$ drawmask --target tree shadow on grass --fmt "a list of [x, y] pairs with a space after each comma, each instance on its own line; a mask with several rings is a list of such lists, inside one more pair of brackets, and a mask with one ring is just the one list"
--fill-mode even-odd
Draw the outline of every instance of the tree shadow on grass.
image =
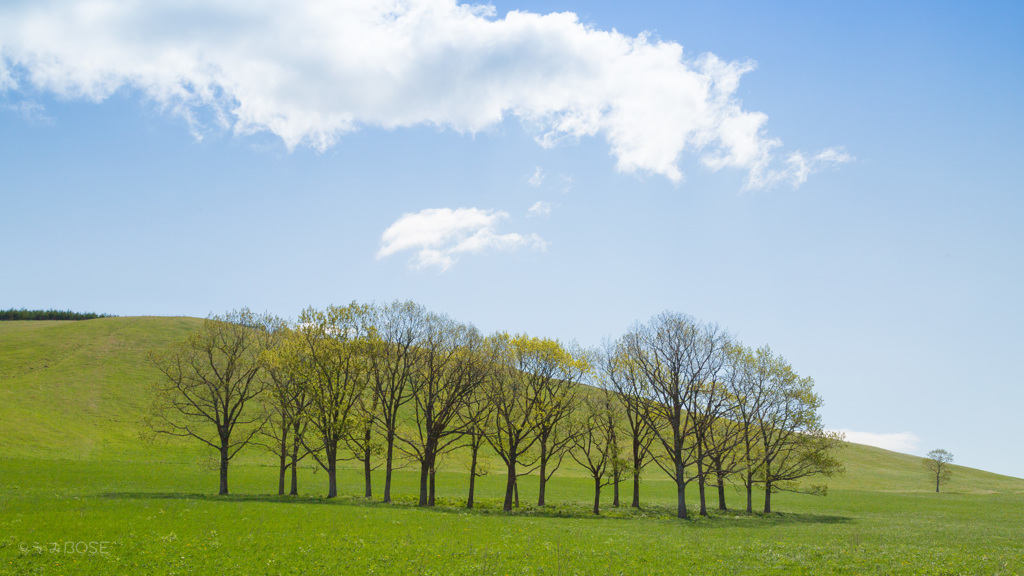
[[854, 518], [838, 515], [782, 512], [749, 514], [737, 511], [712, 511], [708, 517], [700, 517], [694, 509], [687, 520], [678, 520], [674, 506], [649, 505], [639, 509], [607, 506], [600, 515], [592, 514], [589, 502], [566, 502], [541, 507], [527, 504], [508, 512], [503, 512], [501, 499], [479, 499], [473, 509], [465, 508], [465, 499], [451, 498], [437, 498], [435, 507], [418, 507], [418, 498], [411, 496], [395, 496], [391, 503], [350, 495], [343, 495], [330, 499], [320, 496], [303, 495], [297, 496], [284, 496], [265, 494], [233, 494], [222, 496], [205, 493], [133, 492], [109, 492], [100, 494], [100, 498], [132, 500], [181, 500], [226, 503], [256, 502], [271, 504], [280, 504], [418, 510], [440, 514], [471, 514], [485, 516], [583, 519], [597, 521], [611, 521], [648, 520], [682, 522], [705, 528], [747, 528], [756, 529], [782, 525], [815, 524], [851, 524], [857, 522]]

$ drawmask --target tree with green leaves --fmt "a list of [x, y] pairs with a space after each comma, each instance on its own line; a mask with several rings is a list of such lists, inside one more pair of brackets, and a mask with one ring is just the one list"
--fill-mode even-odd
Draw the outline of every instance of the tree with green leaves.
[[940, 493], [940, 484], [949, 480], [952, 474], [952, 470], [951, 465], [953, 461], [953, 454], [943, 449], [936, 449], [929, 452], [923, 460], [923, 464], [931, 473], [935, 479], [935, 489], [936, 493]]
[[613, 482], [616, 461], [620, 456], [616, 432], [622, 421], [622, 407], [611, 391], [605, 389], [592, 391], [582, 395], [579, 419], [575, 423], [577, 430], [572, 437], [573, 443], [572, 458], [582, 467], [588, 471], [594, 482], [594, 491], [593, 514], [600, 515], [600, 501], [602, 488]]
[[546, 506], [546, 485], [559, 468], [573, 444], [576, 431], [572, 416], [580, 398], [582, 376], [590, 371], [591, 362], [586, 352], [574, 343], [564, 347], [556, 341], [547, 341], [548, 345], [535, 365], [541, 372], [548, 373], [549, 369], [551, 377], [536, 379], [536, 422], [535, 432], [537, 436], [539, 481], [538, 506]]
[[151, 354], [151, 360], [164, 377], [154, 384], [155, 397], [152, 416], [146, 420], [152, 433], [191, 438], [203, 443], [218, 451], [220, 476], [219, 495], [228, 495], [228, 466], [231, 459], [243, 448], [251, 443], [266, 423], [268, 415], [259, 401], [269, 385], [261, 372], [260, 358], [278, 332], [275, 328], [281, 321], [266, 315], [257, 315], [246, 308], [219, 316], [211, 315], [205, 320], [201, 328], [164, 352]]
[[371, 498], [373, 494], [372, 485], [372, 472], [380, 467], [382, 463], [380, 460], [385, 451], [381, 440], [375, 432], [375, 422], [379, 416], [378, 399], [368, 385], [357, 399], [350, 414], [350, 425], [346, 427], [344, 438], [345, 444], [351, 454], [351, 458], [338, 458], [356, 460], [362, 465], [364, 480], [364, 498]]
[[493, 407], [489, 401], [484, 383], [473, 392], [459, 413], [460, 427], [466, 440], [464, 447], [468, 448], [470, 453], [470, 460], [468, 464], [469, 482], [466, 508], [473, 509], [475, 502], [476, 478], [487, 475], [491, 471], [486, 463], [480, 460], [480, 450], [486, 441], [486, 428], [489, 424], [493, 411]]
[[724, 348], [728, 337], [715, 325], [700, 323], [688, 315], [664, 312], [643, 325], [638, 325], [623, 337], [623, 347], [629, 363], [635, 364], [642, 379], [640, 389], [648, 402], [642, 416], [655, 435], [659, 447], [654, 460], [663, 471], [670, 476], [677, 486], [677, 517], [687, 519], [685, 492], [687, 484], [696, 477], [687, 468], [696, 462], [694, 430], [699, 406], [699, 393], [704, 383], [715, 379], [724, 362]]
[[309, 397], [308, 418], [312, 436], [307, 434], [306, 446], [315, 461], [328, 475], [328, 498], [337, 497], [337, 463], [339, 459], [339, 448], [354, 425], [353, 412], [367, 385], [367, 371], [363, 325], [359, 319], [366, 313], [365, 306], [353, 303], [346, 307], [330, 306], [322, 311], [309, 307], [301, 313], [296, 329], [297, 343], [286, 360], [301, 377]]
[[400, 422], [400, 410], [413, 399], [411, 385], [419, 368], [418, 363], [421, 357], [417, 349], [422, 337], [429, 315], [423, 307], [410, 301], [396, 302], [373, 308], [367, 320], [368, 328], [367, 333], [370, 386], [376, 402], [375, 420], [384, 437], [385, 463], [385, 473], [383, 502], [391, 502], [391, 491], [396, 435]]
[[557, 341], [521, 335], [512, 336], [506, 333], [496, 333], [489, 338], [494, 368], [492, 376], [488, 381], [487, 395], [493, 408], [490, 425], [486, 427], [487, 440], [506, 466], [507, 479], [503, 510], [511, 511], [516, 493], [518, 477], [533, 471], [539, 456], [531, 452], [541, 439], [538, 430], [544, 417], [542, 406], [544, 395], [543, 391], [559, 373], [559, 364], [568, 360], [568, 355]]
[[824, 495], [827, 491], [827, 485], [802, 486], [799, 482], [805, 478], [819, 476], [830, 477], [843, 471], [842, 465], [833, 454], [843, 446], [843, 434], [824, 430], [818, 411], [823, 401], [813, 390], [813, 378], [800, 377], [784, 359], [776, 356], [772, 358], [769, 376], [763, 384], [766, 388], [756, 419], [761, 458], [759, 474], [765, 490], [764, 513], [771, 513], [771, 497], [774, 492], [785, 490]]
[[284, 495], [286, 472], [291, 469], [290, 495], [298, 495], [297, 465], [309, 454], [304, 445], [305, 434], [309, 424], [307, 412], [310, 400], [305, 381], [293, 365], [283, 361], [290, 356], [286, 350], [296, 346], [296, 332], [290, 328], [280, 327], [280, 336], [272, 347], [261, 354], [261, 363], [269, 379], [265, 401], [269, 415], [269, 419], [263, 433], [270, 441], [269, 447], [279, 458], [279, 475], [278, 494]]
[[459, 416], [478, 388], [484, 384], [491, 365], [486, 355], [484, 338], [475, 327], [459, 323], [444, 315], [430, 314], [426, 319], [422, 336], [416, 349], [416, 371], [410, 384], [413, 424], [407, 432], [398, 436], [406, 452], [420, 464], [420, 506], [434, 506], [434, 480], [439, 457], [461, 439], [463, 432]]
[[[600, 370], [599, 383], [602, 388], [614, 390], [621, 406], [624, 420], [623, 435], [628, 435], [630, 448], [628, 461], [619, 462], [615, 473], [626, 472], [632, 475], [633, 482], [631, 507], [640, 508], [640, 489], [642, 472], [651, 459], [651, 448], [655, 436], [648, 423], [652, 421], [648, 413], [651, 403], [645, 392], [642, 375], [637, 364], [631, 361], [622, 340], [606, 343], [600, 357]], [[616, 496], [618, 495], [616, 481]]]

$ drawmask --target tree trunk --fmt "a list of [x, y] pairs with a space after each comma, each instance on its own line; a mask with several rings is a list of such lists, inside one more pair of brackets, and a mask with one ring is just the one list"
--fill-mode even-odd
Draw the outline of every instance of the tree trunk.
[[515, 491], [516, 483], [516, 464], [515, 460], [510, 460], [507, 466], [507, 479], [505, 496], [503, 506], [503, 512], [509, 512], [512, 510], [513, 498], [513, 492]]
[[752, 514], [752, 487], [753, 483], [751, 478], [748, 477], [745, 482], [746, 492], [746, 511], [748, 514]]
[[219, 495], [228, 495], [228, 464], [229, 462], [228, 441], [222, 440], [220, 452], [220, 478]]
[[372, 498], [371, 453], [372, 453], [371, 440], [371, 431], [370, 427], [367, 427], [364, 432], [364, 461], [365, 497], [366, 499]]
[[372, 498], [372, 479], [369, 449], [366, 450], [364, 463], [365, 498]]
[[436, 466], [431, 466], [429, 477], [429, 484], [428, 505], [432, 507], [435, 506], [435, 490], [436, 470]]
[[475, 482], [477, 465], [478, 453], [479, 446], [474, 444], [472, 447], [472, 455], [470, 475], [470, 481], [467, 502], [467, 508], [472, 509], [474, 505]]
[[936, 493], [940, 493], [940, 475], [941, 474], [937, 473], [936, 478]]
[[640, 507], [640, 472], [639, 468], [635, 467], [633, 473], [632, 502], [631, 507], [639, 509]]
[[685, 489], [686, 485], [685, 476], [685, 468], [680, 460], [676, 465], [677, 500], [677, 517], [683, 519], [687, 519], [687, 511], [685, 497]]
[[297, 489], [297, 469], [299, 445], [297, 438], [297, 436], [293, 443], [291, 458], [291, 480], [290, 495], [296, 496], [298, 494]]
[[335, 458], [330, 458], [328, 465], [328, 477], [329, 489], [327, 498], [335, 498], [337, 495], [337, 464]]
[[514, 496], [514, 504], [516, 508], [520, 507], [519, 495], [518, 486], [518, 478], [516, 478], [513, 486]]
[[634, 433], [633, 444], [633, 491], [631, 507], [636, 508], [640, 508], [640, 493], [639, 493], [642, 458], [641, 457], [641, 445], [639, 440]]
[[393, 430], [389, 430], [387, 436], [387, 444], [384, 491], [383, 500], [384, 503], [391, 503], [391, 485], [393, 465], [393, 455], [394, 437], [395, 435]]
[[431, 466], [425, 457], [424, 460], [421, 464], [420, 485], [419, 501], [418, 506], [428, 506], [428, 484]]
[[328, 498], [333, 498], [337, 496], [337, 442], [335, 439], [325, 447], [325, 456], [328, 460], [327, 464], [328, 480], [329, 487], [328, 492]]
[[717, 488], [718, 492], [718, 509], [721, 511], [726, 511], [727, 509], [725, 494], [725, 485], [723, 476], [719, 475], [718, 478]]
[[619, 487], [621, 474], [620, 470], [617, 469], [613, 471], [613, 507], [617, 508], [620, 506]]
[[279, 476], [278, 495], [285, 495], [285, 480], [288, 467], [287, 456], [287, 447], [286, 442], [282, 441], [279, 466]]
[[772, 485], [771, 481], [765, 481], [765, 490], [764, 513], [771, 513], [771, 501]]
[[700, 450], [698, 450], [697, 467], [698, 484], [700, 505], [699, 515], [704, 517], [708, 516], [706, 504], [706, 479], [703, 470], [703, 460], [700, 454]]
[[297, 487], [297, 462], [294, 458], [291, 464], [291, 483], [290, 490], [289, 494], [293, 496], [298, 496]]
[[291, 480], [290, 495], [297, 496], [297, 465], [299, 458], [298, 453], [300, 449], [300, 444], [299, 427], [300, 425], [297, 421], [294, 426], [293, 433], [291, 460]]
[[281, 428], [281, 464], [279, 467], [280, 474], [278, 480], [278, 496], [285, 496], [285, 476], [288, 471], [288, 426], [283, 425]]
[[601, 482], [600, 478], [595, 478], [595, 492], [593, 510], [593, 515], [600, 515], [600, 504]]
[[541, 444], [540, 465], [540, 478], [539, 487], [538, 506], [541, 507], [545, 506], [545, 496], [547, 476], [546, 471], [547, 459], [546, 444], [542, 442]]

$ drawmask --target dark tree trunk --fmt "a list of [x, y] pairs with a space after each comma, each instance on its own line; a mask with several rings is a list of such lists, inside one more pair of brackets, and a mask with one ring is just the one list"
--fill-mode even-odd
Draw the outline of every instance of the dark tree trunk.
[[385, 470], [385, 479], [383, 501], [385, 503], [391, 503], [391, 486], [393, 463], [394, 431], [389, 430], [387, 436], [387, 446]]
[[745, 481], [746, 495], [746, 511], [748, 514], [752, 514], [752, 490], [753, 482], [752, 478], [748, 475]]
[[721, 475], [719, 475], [717, 480], [718, 502], [718, 509], [721, 511], [726, 511], [727, 509], [725, 494], [725, 486], [724, 477]]
[[936, 493], [939, 493], [940, 491], [940, 477], [938, 473], [937, 472], [936, 481]]
[[764, 513], [771, 513], [771, 501], [772, 485], [771, 481], [765, 481], [765, 490]]
[[519, 493], [518, 488], [518, 478], [516, 478], [513, 486], [514, 496], [514, 504], [516, 508], [520, 507]]
[[631, 507], [636, 508], [640, 508], [640, 480], [642, 459], [641, 456], [641, 445], [638, 438], [634, 434], [633, 443], [633, 490]]
[[428, 506], [428, 484], [431, 466], [426, 457], [422, 463], [421, 461], [420, 487], [419, 499], [418, 506]]
[[699, 515], [704, 517], [708, 516], [706, 504], [706, 479], [703, 470], [703, 462], [699, 451], [698, 449], [697, 467], [698, 485], [700, 505]]
[[680, 458], [677, 462], [676, 467], [677, 499], [677, 517], [683, 519], [687, 519], [687, 512], [685, 496], [686, 481], [685, 480], [685, 467]]
[[226, 495], [229, 493], [228, 488], [228, 465], [229, 461], [228, 442], [222, 439], [220, 454], [220, 476], [219, 495]]
[[467, 501], [467, 508], [472, 509], [474, 505], [475, 482], [478, 456], [479, 445], [474, 443], [472, 446], [472, 455], [468, 496]]
[[368, 426], [364, 432], [364, 460], [365, 498], [372, 498], [371, 453], [372, 453], [371, 442], [371, 430]]
[[297, 462], [294, 458], [290, 466], [291, 468], [291, 483], [290, 490], [289, 494], [293, 496], [298, 496], [297, 485]]
[[297, 435], [293, 441], [293, 443], [291, 458], [291, 478], [290, 495], [294, 496], [298, 494], [297, 489], [297, 469], [299, 446]]
[[[547, 476], [546, 472], [547, 458], [546, 443], [542, 442], [541, 444], [540, 465], [540, 478], [539, 487], [538, 506], [540, 507], [545, 506], [545, 497]], [[518, 506], [518, 497], [517, 499], [517, 508]]]
[[429, 477], [429, 484], [428, 505], [432, 507], [435, 506], [435, 492], [436, 468], [435, 466], [431, 466]]
[[640, 472], [638, 468], [634, 468], [633, 475], [632, 500], [631, 507], [639, 509], [640, 507]]
[[621, 473], [622, 472], [617, 469], [613, 471], [613, 507], [618, 508], [620, 505], [620, 492], [619, 488]]
[[435, 462], [437, 455], [437, 440], [428, 435], [423, 454], [423, 460], [421, 464], [420, 491], [419, 506], [433, 506], [433, 475]]
[[328, 460], [328, 482], [329, 486], [327, 498], [333, 498], [337, 496], [337, 447], [336, 444], [330, 447], [324, 452]]
[[602, 486], [600, 478], [595, 478], [595, 490], [593, 510], [593, 514], [598, 515], [600, 514], [600, 495]]
[[365, 498], [372, 498], [372, 480], [369, 450], [366, 451], [364, 463]]
[[296, 421], [293, 431], [292, 449], [291, 456], [291, 478], [290, 495], [296, 496], [298, 495], [297, 486], [297, 465], [299, 458], [300, 443], [300, 438], [299, 434], [300, 430], [300, 424]]
[[282, 440], [280, 455], [279, 470], [279, 476], [278, 495], [285, 495], [285, 480], [288, 467], [287, 454], [287, 445], [285, 440]]
[[508, 512], [512, 510], [513, 498], [516, 485], [516, 464], [515, 460], [510, 460], [507, 466], [507, 479], [505, 496], [503, 506], [503, 511]]

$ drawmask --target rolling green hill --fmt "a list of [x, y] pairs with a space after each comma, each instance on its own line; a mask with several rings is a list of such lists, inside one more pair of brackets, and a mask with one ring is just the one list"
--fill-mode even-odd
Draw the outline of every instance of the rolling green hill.
[[191, 318], [126, 317], [75, 321], [0, 321], [0, 439], [0, 456], [75, 459], [98, 458], [140, 459], [149, 451], [139, 443], [140, 420], [150, 403], [149, 384], [160, 375], [148, 360], [147, 353], [184, 338], [190, 330], [199, 326], [203, 320]]
[[[148, 360], [148, 353], [179, 340], [202, 323], [201, 319], [181, 317], [119, 317], [79, 321], [14, 321], [0, 324], [0, 457], [90, 460], [192, 461], [206, 449], [196, 445], [177, 442], [149, 445], [139, 442], [142, 419], [150, 403], [149, 383], [161, 377]], [[842, 456], [847, 470], [845, 477], [830, 479], [830, 488], [846, 490], [928, 492], [932, 487], [919, 457], [849, 443]], [[956, 466], [948, 491], [967, 493], [1024, 492], [1024, 480]], [[253, 450], [244, 460], [271, 461]], [[571, 476], [581, 473], [570, 465], [564, 471]]]
[[[943, 494], [935, 494], [920, 458], [850, 443], [841, 456], [848, 473], [830, 480], [828, 497], [783, 493], [774, 498], [776, 514], [742, 514], [743, 493], [728, 490], [729, 511], [696, 518], [696, 486], [686, 492], [694, 518], [686, 523], [674, 518], [675, 485], [651, 465], [641, 487], [643, 508], [611, 507], [611, 488], [604, 489], [602, 518], [589, 514], [594, 487], [578, 468], [566, 464], [548, 486], [549, 507], [536, 507], [537, 477], [520, 480], [523, 506], [510, 514], [500, 513], [504, 481], [500, 466], [477, 481], [477, 511], [468, 514], [464, 508], [468, 476], [458, 454], [445, 457], [438, 475], [438, 507], [430, 509], [415, 508], [418, 476], [412, 466], [395, 471], [395, 504], [380, 503], [381, 471], [374, 472], [375, 499], [362, 499], [363, 478], [350, 462], [339, 473], [339, 499], [324, 499], [326, 477], [307, 462], [300, 470], [299, 497], [276, 497], [277, 470], [267, 452], [244, 450], [231, 469], [231, 496], [216, 497], [217, 472], [202, 465], [206, 447], [178, 442], [140, 443], [141, 420], [150, 405], [149, 384], [159, 376], [148, 360], [149, 352], [179, 340], [202, 323], [200, 319], [140, 317], [66, 322], [0, 322], [0, 574], [287, 574], [316, 573], [441, 574], [776, 574], [1024, 574], [1024, 480], [956, 466]], [[622, 486], [627, 503], [631, 485]]]

